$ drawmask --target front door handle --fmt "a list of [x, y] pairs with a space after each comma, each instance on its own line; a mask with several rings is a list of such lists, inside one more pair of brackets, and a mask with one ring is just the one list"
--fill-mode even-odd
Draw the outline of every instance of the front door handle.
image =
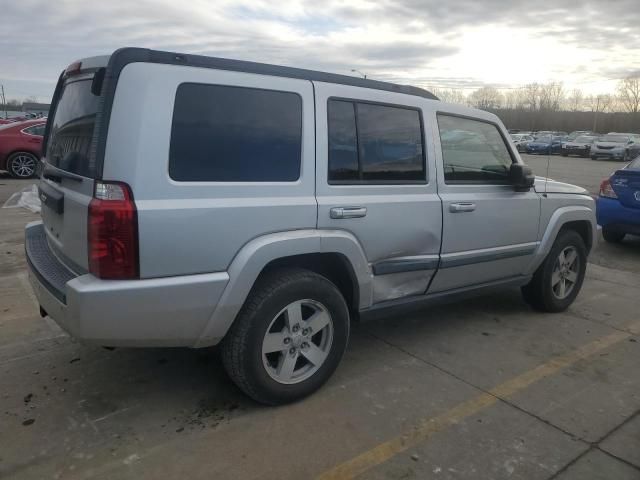
[[367, 213], [366, 207], [334, 207], [330, 209], [330, 218], [335, 219], [339, 219], [356, 218], [365, 217]]
[[449, 207], [450, 212], [455, 213], [467, 212], [471, 212], [475, 210], [477, 206], [473, 203], [452, 203]]

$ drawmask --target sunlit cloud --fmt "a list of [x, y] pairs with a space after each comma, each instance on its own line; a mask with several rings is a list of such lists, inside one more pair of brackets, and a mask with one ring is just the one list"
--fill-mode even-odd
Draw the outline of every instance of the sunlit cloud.
[[43, 101], [50, 99], [58, 73], [75, 59], [111, 52], [121, 46], [137, 46], [281, 64], [348, 74], [355, 68], [374, 78], [418, 85], [462, 89], [467, 92], [486, 84], [505, 89], [531, 82], [561, 81], [568, 88], [580, 88], [587, 92], [612, 91], [617, 80], [640, 70], [640, 10], [636, 0], [589, 1], [577, 3], [572, 0], [540, 0], [534, 4], [523, 0], [467, 0], [444, 2], [440, 0], [312, 1], [225, 1], [192, 0], [188, 2], [112, 0], [108, 2], [68, 0], [24, 0], [3, 4], [3, 34], [0, 38], [0, 78], [10, 99], [34, 96]]

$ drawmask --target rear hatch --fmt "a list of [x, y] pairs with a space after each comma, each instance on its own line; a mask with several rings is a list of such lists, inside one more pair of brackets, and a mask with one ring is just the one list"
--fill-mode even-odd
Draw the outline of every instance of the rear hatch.
[[[93, 195], [95, 179], [99, 176], [95, 155], [95, 129], [100, 100], [99, 94], [101, 85], [96, 85], [104, 75], [104, 68], [89, 60], [88, 67], [83, 70], [82, 63], [73, 64], [60, 77], [53, 100], [52, 113], [49, 117], [43, 150], [43, 172], [39, 186], [39, 192], [42, 203], [42, 218], [50, 247], [63, 263], [79, 274], [88, 272], [87, 232], [88, 207]], [[98, 57], [106, 63], [109, 57]]]
[[625, 168], [617, 171], [610, 179], [611, 185], [621, 203], [626, 206], [632, 208], [640, 208], [640, 156]]

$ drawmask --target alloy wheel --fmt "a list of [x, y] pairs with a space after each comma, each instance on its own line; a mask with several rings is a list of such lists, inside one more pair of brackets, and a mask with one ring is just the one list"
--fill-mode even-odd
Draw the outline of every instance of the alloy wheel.
[[312, 376], [323, 365], [329, 354], [333, 340], [333, 325], [331, 316], [327, 308], [319, 302], [309, 299], [305, 299], [290, 303], [275, 316], [266, 331], [262, 345], [262, 358], [265, 369], [271, 378], [281, 384], [293, 384], [301, 382]]
[[36, 163], [35, 159], [31, 156], [26, 154], [19, 154], [12, 158], [10, 167], [12, 172], [16, 177], [23, 178], [28, 178], [32, 176], [35, 172], [36, 168]]
[[554, 296], [561, 300], [567, 298], [573, 290], [578, 279], [580, 268], [580, 261], [577, 249], [572, 246], [567, 246], [561, 251], [556, 260], [551, 278], [552, 290]]

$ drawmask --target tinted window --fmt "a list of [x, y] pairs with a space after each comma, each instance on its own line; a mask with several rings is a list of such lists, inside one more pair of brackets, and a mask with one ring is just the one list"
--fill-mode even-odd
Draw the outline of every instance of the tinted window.
[[399, 181], [404, 180], [424, 180], [423, 149], [419, 113], [414, 110], [368, 104], [357, 104], [358, 137], [359, 151], [363, 180]]
[[91, 93], [91, 79], [88, 80], [75, 81], [66, 85], [56, 106], [48, 142], [47, 155], [47, 162], [59, 168], [84, 176], [95, 177], [95, 164], [89, 154], [92, 143], [99, 98]]
[[509, 171], [512, 160], [508, 150], [496, 126], [480, 121], [445, 115], [438, 115], [438, 123], [440, 134], [444, 166], [445, 182], [450, 183], [460, 182], [489, 183], [508, 183]]
[[360, 178], [358, 163], [358, 158], [356, 134], [356, 125], [354, 104], [350, 102], [338, 101], [330, 101], [328, 104], [328, 125], [329, 147], [329, 180], [354, 180]]
[[31, 135], [42, 136], [44, 135], [45, 125], [35, 125], [33, 126], [28, 128], [23, 131]]
[[339, 100], [329, 100], [328, 105], [329, 154], [329, 181], [368, 182], [417, 182], [426, 180], [424, 160], [421, 123], [419, 112], [413, 109]]
[[278, 181], [296, 181], [300, 175], [302, 116], [301, 98], [293, 93], [227, 86], [192, 84], [182, 84], [177, 89], [171, 135], [169, 170], [171, 178], [180, 181], [218, 181], [225, 182], [238, 181], [255, 182]]

